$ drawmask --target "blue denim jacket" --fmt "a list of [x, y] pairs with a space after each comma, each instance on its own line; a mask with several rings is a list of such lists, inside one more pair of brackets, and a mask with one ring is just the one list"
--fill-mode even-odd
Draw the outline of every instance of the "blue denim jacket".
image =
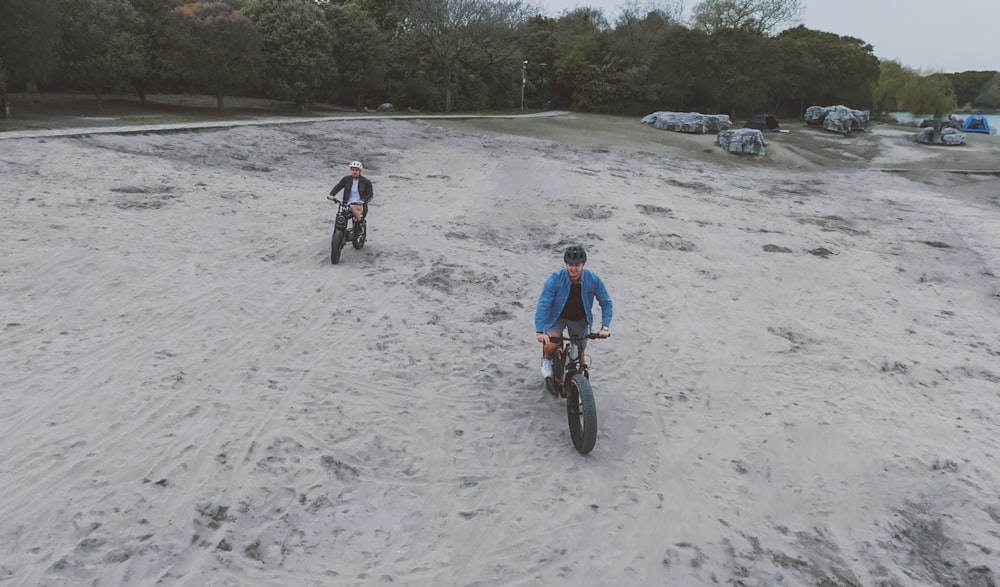
[[[563, 268], [552, 273], [546, 281], [536, 308], [535, 320], [536, 332], [548, 332], [554, 330], [555, 324], [567, 301], [570, 292], [571, 282], [567, 269]], [[592, 308], [595, 297], [600, 304], [602, 318], [600, 325], [609, 327], [612, 319], [612, 301], [601, 279], [593, 272], [583, 268], [580, 280], [584, 306], [588, 325], [594, 325]]]

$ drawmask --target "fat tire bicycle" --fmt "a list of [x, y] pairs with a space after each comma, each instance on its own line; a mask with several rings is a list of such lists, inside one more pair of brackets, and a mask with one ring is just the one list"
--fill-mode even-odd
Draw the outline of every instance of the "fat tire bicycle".
[[[594, 448], [597, 438], [597, 412], [593, 391], [589, 381], [589, 367], [581, 363], [579, 356], [581, 337], [573, 335], [569, 337], [557, 336], [550, 336], [550, 341], [562, 344], [552, 353], [552, 364], [553, 376], [545, 379], [546, 387], [549, 393], [556, 397], [565, 398], [569, 430], [574, 447], [580, 454], [587, 454]], [[585, 338], [590, 339], [607, 338], [595, 333], [588, 333]]]
[[360, 221], [355, 221], [349, 206], [339, 199], [328, 195], [328, 199], [339, 205], [335, 220], [335, 228], [331, 240], [331, 264], [339, 263], [342, 250], [350, 240], [355, 250], [360, 250], [365, 244], [367, 233], [366, 221], [363, 217]]

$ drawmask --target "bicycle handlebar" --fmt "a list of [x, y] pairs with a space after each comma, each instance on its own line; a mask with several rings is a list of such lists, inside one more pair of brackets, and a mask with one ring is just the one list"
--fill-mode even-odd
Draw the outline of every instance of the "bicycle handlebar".
[[[574, 339], [579, 339], [580, 337], [573, 336], [569, 337], [559, 336], [550, 336], [549, 340], [554, 343], [560, 343], [567, 340], [574, 343]], [[587, 339], [593, 339], [610, 338], [610, 333], [605, 337], [601, 336], [597, 333], [588, 333], [586, 336]]]

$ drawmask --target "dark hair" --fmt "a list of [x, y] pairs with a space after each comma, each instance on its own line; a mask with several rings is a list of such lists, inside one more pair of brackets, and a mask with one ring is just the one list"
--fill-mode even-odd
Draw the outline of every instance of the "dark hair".
[[578, 245], [573, 245], [566, 248], [564, 255], [564, 262], [568, 264], [586, 263], [587, 259], [587, 254], [583, 247]]

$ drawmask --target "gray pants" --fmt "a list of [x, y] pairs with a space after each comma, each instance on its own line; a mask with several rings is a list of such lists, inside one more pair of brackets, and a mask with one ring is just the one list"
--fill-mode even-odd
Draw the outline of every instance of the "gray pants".
[[550, 332], [557, 331], [561, 334], [567, 330], [570, 336], [574, 335], [580, 337], [580, 349], [586, 349], [588, 341], [585, 335], [589, 334], [589, 325], [585, 320], [575, 321], [571, 321], [561, 318], [559, 318]]

